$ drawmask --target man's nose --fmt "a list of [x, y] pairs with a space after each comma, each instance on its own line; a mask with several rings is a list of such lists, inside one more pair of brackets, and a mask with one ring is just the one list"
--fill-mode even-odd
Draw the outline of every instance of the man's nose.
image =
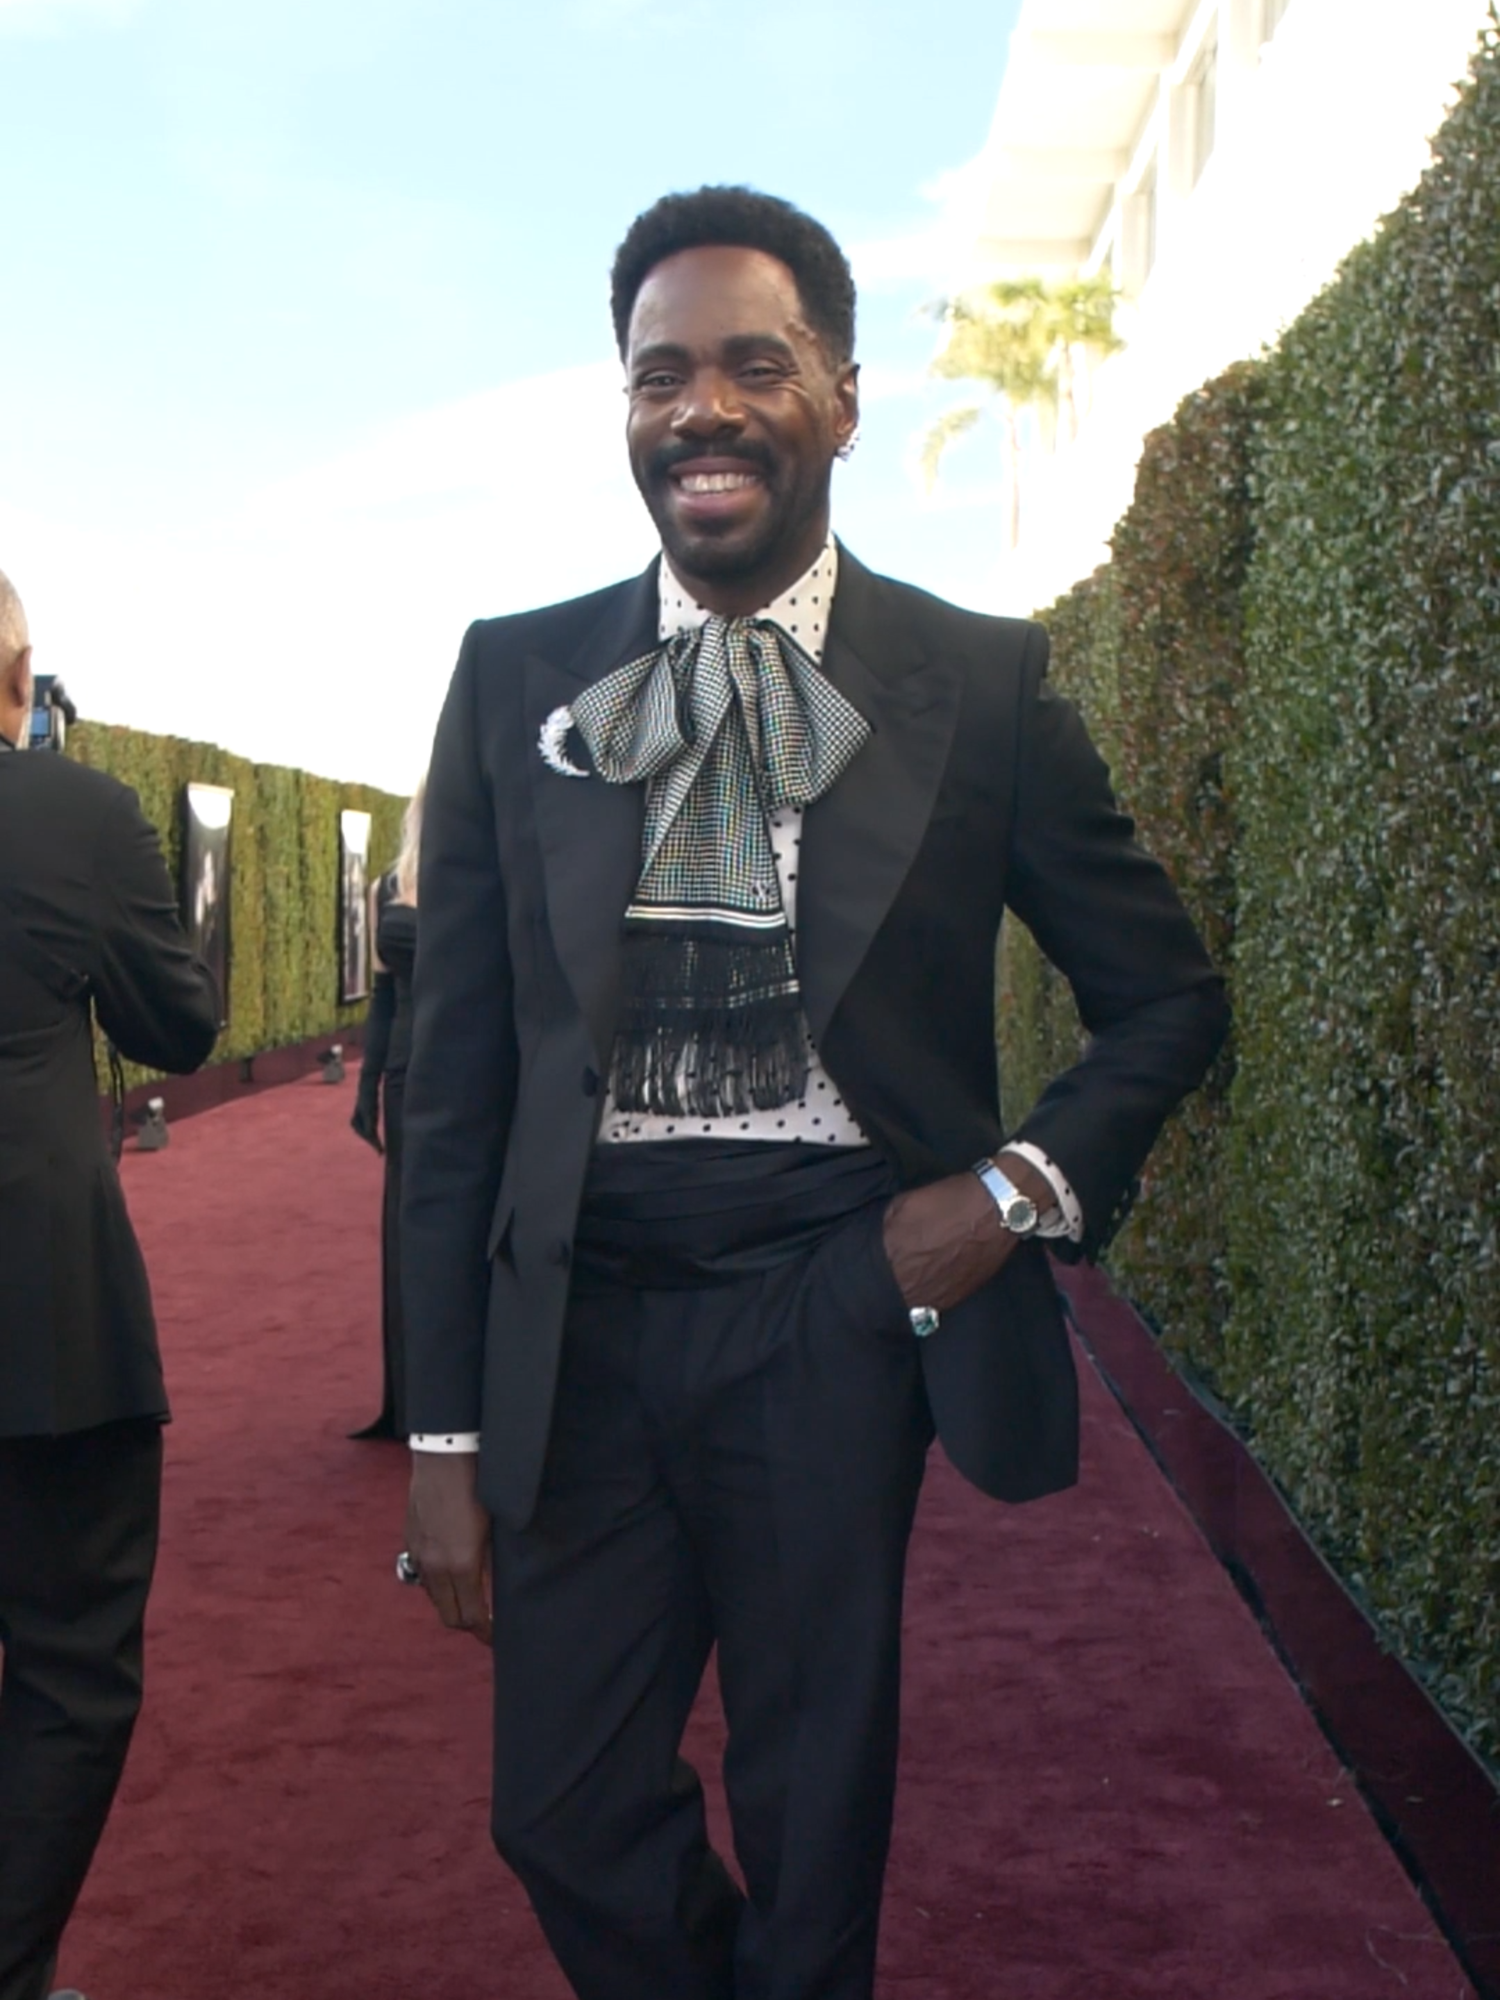
[[745, 422], [745, 411], [730, 377], [719, 370], [700, 370], [689, 379], [672, 417], [672, 429], [680, 435], [703, 436], [742, 429]]

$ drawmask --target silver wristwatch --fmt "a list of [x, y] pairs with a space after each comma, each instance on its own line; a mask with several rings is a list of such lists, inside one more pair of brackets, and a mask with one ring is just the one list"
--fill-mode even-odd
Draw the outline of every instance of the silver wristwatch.
[[984, 1157], [974, 1163], [973, 1170], [994, 1202], [1004, 1227], [1017, 1237], [1028, 1237], [1036, 1231], [1040, 1218], [1036, 1204], [1013, 1184], [992, 1158]]

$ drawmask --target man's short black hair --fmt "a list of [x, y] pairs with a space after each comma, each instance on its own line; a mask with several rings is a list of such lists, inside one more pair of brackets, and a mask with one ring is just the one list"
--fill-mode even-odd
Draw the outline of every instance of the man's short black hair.
[[849, 263], [825, 226], [782, 199], [742, 186], [705, 186], [694, 192], [666, 195], [635, 219], [616, 253], [611, 276], [611, 305], [617, 342], [622, 358], [626, 351], [630, 318], [639, 289], [652, 269], [666, 259], [685, 250], [708, 246], [727, 246], [761, 250], [791, 269], [806, 318], [836, 364], [853, 359], [855, 326], [855, 286]]

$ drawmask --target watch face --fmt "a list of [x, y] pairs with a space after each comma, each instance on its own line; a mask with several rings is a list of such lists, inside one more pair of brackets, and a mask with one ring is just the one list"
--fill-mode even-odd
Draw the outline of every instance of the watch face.
[[1035, 1203], [1028, 1197], [1018, 1193], [1006, 1206], [1002, 1216], [1006, 1227], [1013, 1233], [1020, 1235], [1028, 1234], [1035, 1229], [1038, 1219], [1038, 1213]]

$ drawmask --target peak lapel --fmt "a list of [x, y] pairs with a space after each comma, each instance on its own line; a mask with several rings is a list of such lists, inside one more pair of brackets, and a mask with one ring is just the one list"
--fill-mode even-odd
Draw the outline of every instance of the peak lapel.
[[904, 603], [840, 546], [839, 575], [822, 666], [825, 674], [872, 725], [872, 736], [828, 794], [806, 809], [797, 910], [797, 953], [805, 1006], [814, 1039], [819, 1041], [900, 888], [928, 826], [958, 715], [958, 670], [925, 657]]
[[527, 764], [545, 886], [549, 927], [560, 961], [592, 1037], [600, 1068], [607, 1067], [619, 998], [619, 943], [623, 913], [639, 876], [643, 802], [642, 787], [609, 784], [596, 775], [573, 779], [549, 769], [536, 746], [546, 719], [595, 680], [656, 645], [658, 624], [657, 566], [654, 562], [643, 575], [625, 586], [572, 657], [559, 663], [533, 653], [526, 660], [525, 709], [529, 740]]

